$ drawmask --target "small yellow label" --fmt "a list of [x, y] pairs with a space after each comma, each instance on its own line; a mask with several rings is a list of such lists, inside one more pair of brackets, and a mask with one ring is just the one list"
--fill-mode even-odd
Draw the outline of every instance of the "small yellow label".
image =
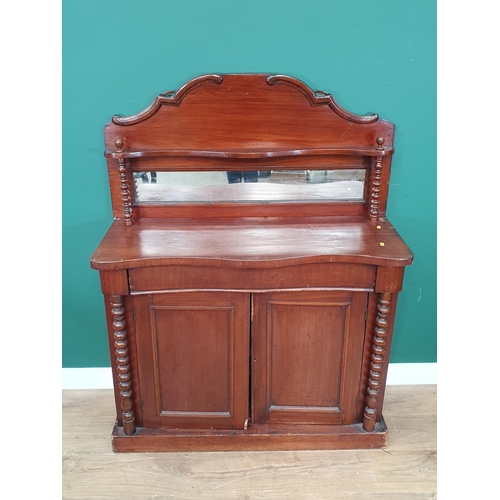
[[381, 247], [385, 246], [385, 243], [384, 242], [380, 242], [380, 246], [383, 246]]
[[381, 229], [381, 226], [377, 225], [379, 226], [376, 226], [377, 229]]

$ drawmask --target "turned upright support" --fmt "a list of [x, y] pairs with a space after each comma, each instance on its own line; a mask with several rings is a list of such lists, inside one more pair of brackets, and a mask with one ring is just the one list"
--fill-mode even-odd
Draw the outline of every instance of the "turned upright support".
[[381, 294], [377, 307], [378, 311], [376, 319], [372, 347], [371, 359], [364, 416], [363, 427], [365, 431], [370, 432], [374, 430], [377, 418], [377, 411], [376, 409], [380, 387], [380, 380], [385, 360], [388, 323], [388, 317], [392, 295], [391, 293], [385, 292]]
[[118, 374], [124, 434], [128, 435], [132, 435], [136, 432], [135, 419], [133, 404], [129, 358], [128, 344], [126, 326], [124, 315], [123, 297], [120, 295], [111, 295], [111, 310], [113, 317], [113, 325], [115, 352]]
[[[370, 210], [369, 212], [370, 220], [377, 220], [380, 214], [379, 212], [380, 196], [381, 186], [382, 170], [383, 156], [381, 155], [375, 158], [375, 164], [373, 168], [371, 181], [370, 204]], [[383, 137], [378, 137], [376, 143], [377, 141], [377, 150], [383, 152], [383, 145], [385, 141]]]
[[[119, 156], [118, 159], [118, 163], [120, 179], [120, 186], [122, 197], [122, 202], [124, 214], [124, 220], [126, 225], [129, 226], [133, 225], [132, 208], [132, 200], [131, 196], [130, 189], [127, 177], [127, 171], [124, 158]], [[118, 154], [123, 152], [123, 142], [121, 138], [115, 139], [115, 145], [117, 149]]]

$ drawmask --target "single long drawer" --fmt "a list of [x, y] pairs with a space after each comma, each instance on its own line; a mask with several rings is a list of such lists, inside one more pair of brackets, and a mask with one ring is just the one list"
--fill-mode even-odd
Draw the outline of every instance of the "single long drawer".
[[181, 289], [215, 289], [238, 290], [262, 290], [308, 288], [346, 288], [371, 290], [374, 286], [376, 266], [340, 263], [312, 263], [273, 268], [236, 268], [213, 266], [203, 266], [177, 265], [129, 269], [129, 284], [131, 293], [141, 293], [166, 290]]

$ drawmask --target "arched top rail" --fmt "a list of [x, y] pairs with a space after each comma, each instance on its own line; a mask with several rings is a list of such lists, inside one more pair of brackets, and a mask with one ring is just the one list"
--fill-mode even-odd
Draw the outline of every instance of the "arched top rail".
[[377, 114], [358, 115], [344, 109], [336, 102], [332, 95], [319, 90], [314, 91], [302, 81], [287, 75], [253, 74], [208, 74], [194, 78], [177, 90], [161, 93], [148, 108], [134, 115], [125, 117], [115, 115], [105, 128], [106, 155], [113, 155], [117, 150], [130, 157], [141, 157], [160, 154], [173, 155], [243, 158], [256, 158], [308, 154], [323, 154], [328, 151], [332, 154], [364, 154], [368, 155], [380, 154], [376, 139], [383, 137], [385, 154], [392, 151], [394, 124], [381, 119]]

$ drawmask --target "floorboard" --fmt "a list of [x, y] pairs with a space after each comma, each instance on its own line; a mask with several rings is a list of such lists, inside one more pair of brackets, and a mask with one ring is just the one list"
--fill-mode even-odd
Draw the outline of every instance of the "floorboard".
[[417, 386], [387, 386], [384, 415], [389, 431], [388, 446], [381, 450], [369, 450], [194, 453], [112, 453], [110, 437], [115, 418], [113, 394], [111, 390], [63, 390], [63, 467], [62, 499], [124, 500], [175, 499], [259, 499], [286, 498], [356, 500], [426, 500], [436, 499], [436, 385]]

